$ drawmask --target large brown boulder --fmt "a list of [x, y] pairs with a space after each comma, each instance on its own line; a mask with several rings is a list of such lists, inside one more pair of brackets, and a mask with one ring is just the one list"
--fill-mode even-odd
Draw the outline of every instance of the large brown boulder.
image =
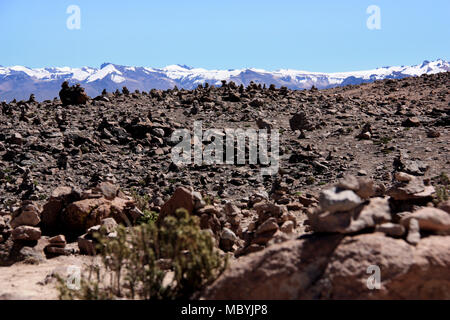
[[192, 214], [194, 210], [194, 201], [193, 192], [186, 188], [180, 186], [174, 193], [170, 199], [162, 206], [158, 219], [159, 222], [168, 215], [173, 215], [176, 211], [176, 210], [181, 208], [187, 210], [189, 214]]
[[342, 239], [342, 235], [328, 235], [304, 240], [292, 240], [271, 246], [264, 250], [241, 258], [231, 263], [230, 267], [203, 293], [202, 298], [207, 299], [259, 300], [272, 299], [297, 299], [299, 295], [319, 279], [333, 251]]
[[40, 209], [35, 205], [31, 202], [25, 201], [19, 209], [15, 212], [12, 220], [10, 224], [13, 229], [19, 226], [37, 226], [41, 220], [40, 219]]
[[[314, 235], [305, 239], [288, 241], [281, 244], [273, 245], [265, 250], [251, 254], [236, 261], [209, 287], [203, 292], [202, 299], [367, 299], [450, 299], [450, 236], [433, 236], [422, 239], [415, 247], [400, 239], [390, 238], [381, 233], [375, 233], [346, 237], [339, 235]], [[380, 270], [380, 288], [368, 286], [374, 266]]]
[[86, 199], [72, 203], [65, 208], [62, 213], [61, 218], [65, 230], [75, 233], [84, 233], [87, 229], [100, 224], [102, 220], [111, 217], [117, 222], [127, 225], [132, 225], [139, 216], [139, 213], [134, 212], [136, 208], [133, 201], [116, 197], [112, 200], [108, 200], [102, 197], [103, 198], [96, 198]]
[[63, 211], [62, 220], [64, 227], [69, 230], [76, 232], [83, 232], [87, 229], [100, 223], [100, 221], [110, 215], [110, 203], [108, 200], [100, 198], [101, 199], [87, 199], [75, 202], [71, 204]]
[[59, 231], [58, 228], [61, 228], [61, 222], [60, 220], [63, 209], [68, 205], [73, 202], [80, 200], [80, 194], [70, 187], [62, 186], [56, 188], [52, 193], [50, 198], [43, 208], [41, 215], [41, 226], [44, 231]]
[[38, 240], [41, 236], [41, 231], [39, 228], [28, 226], [19, 226], [12, 231], [11, 235], [13, 240], [15, 241], [19, 240], [30, 241], [34, 241]]

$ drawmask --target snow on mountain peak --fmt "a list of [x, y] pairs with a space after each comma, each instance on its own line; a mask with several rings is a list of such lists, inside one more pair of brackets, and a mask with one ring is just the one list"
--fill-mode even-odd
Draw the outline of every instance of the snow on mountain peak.
[[[52, 98], [58, 94], [55, 90], [63, 81], [76, 82], [84, 86], [89, 95], [95, 95], [99, 93], [99, 88], [110, 90], [115, 90], [125, 86], [133, 90], [167, 89], [176, 86], [182, 88], [191, 89], [206, 82], [211, 84], [218, 85], [224, 80], [246, 85], [251, 81], [267, 85], [286, 86], [292, 89], [308, 89], [313, 85], [319, 88], [328, 88], [341, 85], [355, 84], [388, 78], [399, 78], [450, 71], [450, 65], [448, 61], [441, 59], [431, 61], [426, 60], [421, 64], [413, 66], [398, 66], [384, 67], [370, 70], [328, 73], [320, 72], [313, 72], [290, 69], [282, 69], [274, 71], [268, 71], [256, 68], [232, 69], [225, 70], [196, 68], [181, 64], [171, 65], [161, 68], [140, 67], [116, 65], [112, 63], [104, 63], [98, 68], [85, 67], [79, 68], [64, 67], [38, 68], [33, 69], [22, 66], [0, 67], [0, 98], [23, 98], [34, 92], [39, 98], [39, 91], [45, 91], [40, 98]], [[56, 87], [55, 82], [59, 83]]]
[[[111, 79], [113, 80], [113, 76], [121, 76], [122, 74], [113, 64], [109, 64], [98, 70], [92, 74], [92, 75], [87, 78], [87, 82], [95, 82], [93, 81], [104, 79], [106, 76], [111, 75]], [[121, 77], [114, 77], [114, 79], [124, 79]], [[124, 81], [119, 81], [122, 82]]]

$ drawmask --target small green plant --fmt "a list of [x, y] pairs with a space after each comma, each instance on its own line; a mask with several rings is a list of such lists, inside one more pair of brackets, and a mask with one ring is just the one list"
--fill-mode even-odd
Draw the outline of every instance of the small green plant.
[[[209, 233], [200, 229], [198, 217], [189, 215], [187, 211], [179, 208], [174, 216], [167, 216], [158, 227], [155, 223], [144, 224], [130, 229], [120, 225], [117, 230], [117, 237], [113, 239], [98, 234], [99, 249], [102, 260], [100, 264], [92, 264], [89, 269], [88, 276], [81, 279], [79, 290], [69, 290], [63, 278], [58, 278], [58, 288], [61, 299], [105, 300], [116, 299], [169, 299], [188, 298], [205, 286], [213, 281], [226, 269], [227, 259], [221, 257], [214, 245], [214, 241]], [[169, 261], [169, 267], [161, 267], [160, 260]]]
[[208, 205], [213, 205], [214, 203], [214, 197], [208, 196], [210, 195], [205, 195], [203, 198], [203, 199], [207, 206]]
[[436, 195], [435, 204], [438, 204], [449, 199], [449, 194], [447, 188], [443, 186], [439, 186], [437, 187], [436, 188]]
[[46, 194], [40, 194], [39, 197], [38, 197], [40, 201], [46, 200], [48, 197]]
[[151, 199], [150, 195], [146, 194], [142, 196], [139, 193], [136, 189], [132, 188], [131, 187], [130, 192], [130, 193], [134, 200], [137, 208], [143, 212], [143, 216], [139, 218], [136, 222], [138, 224], [147, 224], [151, 222], [155, 222], [156, 221], [158, 217], [158, 213], [154, 211], [150, 210], [150, 205]]
[[309, 186], [310, 185], [314, 184], [316, 180], [315, 179], [313, 176], [309, 176], [306, 178], [306, 182]]
[[374, 141], [374, 144], [377, 145], [386, 145], [393, 140], [392, 139], [391, 137], [384, 136], [386, 137], [382, 137], [378, 140]]
[[443, 172], [438, 176], [432, 178], [433, 184], [435, 188], [436, 191], [434, 201], [435, 206], [441, 202], [446, 201], [449, 199], [450, 187], [450, 180], [448, 176], [445, 172]]
[[449, 185], [450, 185], [450, 180], [446, 173], [444, 172], [442, 172], [438, 178], [439, 179], [439, 183], [446, 186]]
[[150, 195], [146, 194], [144, 195], [140, 195], [138, 191], [134, 188], [130, 188], [130, 193], [136, 204], [136, 207], [142, 211], [149, 210], [149, 206], [150, 200], [151, 200]]
[[143, 216], [139, 217], [137, 221], [135, 222], [138, 224], [148, 224], [152, 222], [156, 222], [156, 221], [158, 217], [158, 213], [154, 211], [148, 210], [143, 210]]

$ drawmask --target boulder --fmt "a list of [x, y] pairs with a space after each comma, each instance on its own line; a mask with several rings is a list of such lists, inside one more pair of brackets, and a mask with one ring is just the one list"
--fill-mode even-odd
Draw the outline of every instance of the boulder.
[[445, 200], [447, 201], [444, 201], [438, 204], [438, 208], [448, 213], [449, 215], [450, 213], [450, 200]]
[[400, 219], [400, 223], [406, 227], [409, 225], [411, 219], [414, 219], [418, 221], [420, 229], [428, 231], [437, 232], [441, 231], [446, 232], [450, 231], [450, 215], [446, 212], [442, 210], [435, 208], [429, 207], [425, 207], [414, 212]]
[[256, 203], [253, 207], [253, 209], [257, 212], [259, 219], [259, 221], [263, 222], [264, 221], [271, 217], [273, 217], [277, 218], [281, 217], [284, 212], [287, 212], [287, 208], [286, 206], [274, 204], [268, 201], [263, 201]]
[[343, 212], [351, 210], [357, 207], [362, 201], [360, 197], [356, 193], [351, 190], [344, 190], [334, 187], [330, 189], [324, 190], [320, 193], [319, 200], [319, 206], [322, 211], [326, 211], [332, 214], [336, 212]]
[[393, 185], [386, 193], [395, 200], [402, 200], [400, 201], [409, 200], [415, 200], [427, 198], [432, 196], [435, 192], [434, 186], [424, 186], [423, 181], [416, 177], [402, 173], [404, 174], [400, 175], [396, 174], [396, 178], [398, 182]]
[[419, 127], [420, 125], [420, 120], [416, 117], [410, 117], [408, 118], [402, 122], [402, 126], [407, 127]]
[[255, 300], [294, 299], [298, 298], [299, 293], [306, 289], [319, 279], [321, 272], [325, 269], [328, 258], [343, 236], [330, 235], [307, 240], [293, 240], [270, 246], [262, 251], [260, 246], [253, 244], [253, 251], [257, 251], [232, 262], [226, 271], [210, 286], [203, 292], [202, 299], [213, 300]]
[[119, 189], [119, 187], [115, 185], [108, 182], [103, 182], [93, 189], [94, 194], [95, 193], [99, 193], [103, 195], [105, 199], [112, 200], [118, 195]]
[[83, 234], [85, 235], [79, 236], [77, 241], [80, 252], [80, 253], [88, 255], [95, 255], [96, 253], [96, 244], [94, 240], [88, 238], [88, 234]]
[[276, 218], [275, 220], [273, 217], [268, 219], [259, 226], [256, 230], [256, 235], [259, 235], [267, 233], [274, 233], [279, 229]]
[[118, 226], [117, 222], [112, 218], [105, 218], [107, 219], [103, 219], [101, 222], [100, 228], [102, 233], [106, 235], [116, 231], [116, 230]]
[[340, 180], [339, 183], [335, 186], [339, 189], [346, 190], [350, 190], [354, 191], [357, 195], [363, 199], [367, 199], [375, 195], [375, 192], [373, 180], [366, 178], [359, 178], [352, 175], [349, 175]]
[[52, 237], [49, 240], [48, 238], [49, 246], [56, 247], [64, 248], [66, 245], [67, 244], [66, 239], [64, 235], [59, 235]]
[[107, 200], [103, 198], [98, 199], [87, 199], [75, 202], [69, 205], [63, 212], [61, 218], [65, 228], [72, 232], [78, 232], [82, 233], [91, 227], [100, 224], [101, 220], [110, 216], [111, 212], [111, 203]]
[[43, 230], [48, 231], [57, 231], [57, 229], [61, 227], [60, 223], [61, 213], [64, 208], [69, 204], [76, 201], [80, 200], [80, 194], [74, 191], [71, 187], [62, 186], [53, 190], [52, 194], [48, 201], [44, 206], [41, 215], [41, 225]]
[[187, 210], [189, 214], [192, 214], [194, 210], [194, 201], [192, 193], [189, 189], [183, 187], [179, 187], [174, 193], [170, 199], [162, 206], [159, 217], [158, 216], [158, 221], [162, 221], [167, 215], [173, 215], [176, 211], [178, 209], [182, 208]]
[[402, 237], [405, 233], [405, 227], [399, 224], [395, 224], [390, 222], [387, 223], [384, 223], [376, 226], [375, 231], [377, 232], [381, 232], [387, 235], [387, 236], [396, 237]]
[[389, 203], [387, 198], [372, 198], [369, 202], [361, 205], [351, 210], [344, 212], [337, 212], [333, 213], [328, 211], [316, 211], [309, 214], [309, 223], [313, 231], [319, 232], [340, 233], [345, 234], [358, 232], [368, 228], [372, 228], [379, 224], [390, 221], [391, 217]]
[[40, 213], [37, 207], [36, 207], [32, 205], [28, 205], [24, 207], [20, 209], [19, 208], [20, 212], [18, 212], [16, 217], [14, 217], [10, 224], [12, 228], [15, 228], [19, 226], [37, 226], [40, 222], [41, 221], [40, 217]]
[[268, 133], [270, 133], [272, 128], [273, 127], [271, 123], [263, 119], [259, 118], [260, 119], [257, 119], [256, 123], [258, 127], [258, 129], [262, 129], [267, 130]]
[[12, 231], [11, 235], [13, 240], [15, 241], [19, 240], [28, 241], [34, 241], [38, 240], [41, 236], [41, 231], [39, 228], [28, 226], [19, 226]]
[[237, 240], [238, 239], [234, 232], [231, 230], [227, 228], [223, 228], [223, 229], [220, 236], [220, 248], [221, 248], [225, 251], [232, 251], [233, 246]]
[[[343, 238], [339, 235], [315, 235], [298, 240], [292, 240], [273, 245], [264, 250], [249, 255], [232, 262], [229, 268], [211, 285], [203, 291], [201, 299], [247, 300], [304, 299], [450, 299], [450, 237], [434, 236], [423, 239], [414, 247], [403, 240], [387, 237], [381, 233], [372, 233]], [[380, 284], [379, 289], [370, 286], [374, 269], [380, 271]]]
[[289, 220], [290, 221], [286, 221], [281, 225], [280, 230], [281, 231], [287, 234], [291, 234], [293, 231], [295, 227], [295, 223], [293, 221]]

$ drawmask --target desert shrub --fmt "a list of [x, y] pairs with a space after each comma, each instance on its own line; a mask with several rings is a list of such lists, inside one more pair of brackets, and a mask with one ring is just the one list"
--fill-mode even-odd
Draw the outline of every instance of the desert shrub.
[[158, 213], [154, 211], [148, 210], [143, 210], [143, 215], [137, 219], [136, 223], [139, 224], [149, 224], [156, 221], [158, 217]]
[[144, 195], [140, 195], [133, 187], [130, 191], [131, 195], [135, 202], [137, 208], [141, 210], [143, 212], [143, 216], [139, 218], [136, 222], [138, 224], [147, 224], [151, 222], [155, 222], [156, 221], [158, 217], [158, 213], [154, 211], [150, 210], [150, 205], [149, 205], [151, 200], [150, 196], [148, 194]]
[[435, 204], [438, 204], [449, 199], [449, 192], [448, 192], [446, 187], [442, 186], [438, 186], [437, 188], [436, 186], [436, 193]]
[[227, 259], [221, 257], [210, 234], [200, 229], [198, 217], [190, 215], [186, 210], [179, 209], [174, 216], [169, 216], [164, 219], [159, 226], [152, 222], [129, 228], [120, 226], [117, 231], [117, 237], [110, 239], [101, 235], [97, 235], [101, 260], [98, 265], [92, 264], [89, 269], [88, 276], [81, 278], [80, 290], [70, 290], [67, 286], [64, 279], [60, 278], [58, 287], [61, 299], [81, 299], [85, 300], [106, 299], [165, 299], [188, 298], [203, 287], [213, 281], [226, 267]]
[[434, 200], [434, 204], [436, 205], [440, 203], [449, 199], [450, 187], [450, 180], [448, 176], [445, 172], [443, 172], [438, 176], [432, 178], [433, 184], [435, 188], [436, 192]]

